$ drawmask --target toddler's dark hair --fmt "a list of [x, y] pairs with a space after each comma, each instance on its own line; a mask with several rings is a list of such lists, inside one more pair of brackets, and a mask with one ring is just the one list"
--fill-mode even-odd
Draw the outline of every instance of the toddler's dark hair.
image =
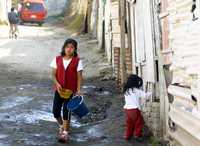
[[123, 89], [123, 93], [125, 93], [130, 89], [138, 88], [138, 90], [141, 86], [142, 88], [143, 82], [142, 77], [141, 79], [138, 75], [132, 74], [128, 77], [126, 84], [125, 84]]

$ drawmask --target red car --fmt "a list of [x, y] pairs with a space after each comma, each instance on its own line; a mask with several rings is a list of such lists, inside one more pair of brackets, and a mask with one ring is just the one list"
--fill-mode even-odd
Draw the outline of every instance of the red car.
[[47, 16], [47, 11], [44, 4], [44, 0], [23, 0], [21, 3], [21, 7], [19, 13], [21, 25], [22, 24], [26, 22], [32, 23], [36, 23], [40, 25], [41, 26], [44, 22]]

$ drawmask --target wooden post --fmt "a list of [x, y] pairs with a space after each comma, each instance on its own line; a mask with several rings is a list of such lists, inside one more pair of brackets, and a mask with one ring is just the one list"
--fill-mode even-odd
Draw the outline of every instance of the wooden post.
[[120, 10], [119, 8], [120, 12], [119, 15], [120, 15], [119, 19], [120, 27], [120, 38], [121, 42], [120, 53], [120, 58], [121, 74], [121, 80], [122, 86], [125, 82], [126, 78], [125, 60], [125, 18], [126, 14], [125, 16], [126, 12], [125, 5], [125, 0], [119, 0], [119, 4]]
[[129, 6], [127, 7], [129, 7], [128, 10], [129, 16], [128, 14], [129, 24], [128, 31], [130, 39], [130, 44], [128, 45], [131, 45], [132, 61], [132, 73], [137, 74], [136, 71], [137, 73], [136, 68], [136, 60], [135, 62], [136, 58], [135, 56], [136, 54], [136, 44], [135, 40], [136, 41], [135, 26], [135, 4], [129, 1], [128, 2]]
[[99, 41], [98, 46], [98, 51], [102, 50], [103, 46], [103, 16], [104, 18], [103, 13], [103, 4], [102, 0], [99, 0], [98, 3], [98, 33], [97, 38], [98, 36], [98, 43]]
[[128, 33], [127, 31], [128, 39], [128, 47], [131, 51], [131, 53], [133, 49], [132, 48], [132, 43], [131, 38], [132, 40], [131, 35], [131, 29], [135, 29], [133, 28], [131, 28], [131, 19], [130, 12], [131, 14], [130, 10], [130, 6], [131, 4], [127, 2], [126, 3], [126, 13], [127, 25], [127, 29]]
[[[156, 10], [157, 3], [158, 4], [156, 0], [155, 0], [151, 2], [153, 2], [153, 7], [155, 18], [154, 23], [155, 29], [156, 27], [155, 31], [157, 43], [158, 48], [157, 49], [158, 60], [159, 76], [159, 87], [160, 105], [160, 116], [162, 131], [162, 136], [165, 136], [167, 132], [168, 118], [169, 105], [168, 98], [167, 88], [166, 83], [164, 71], [163, 69], [164, 61], [163, 57], [161, 52], [163, 44], [162, 41], [162, 28], [161, 30], [162, 25], [160, 19], [159, 20], [159, 15]], [[161, 1], [165, 3], [168, 2], [166, 1], [168, 0]]]

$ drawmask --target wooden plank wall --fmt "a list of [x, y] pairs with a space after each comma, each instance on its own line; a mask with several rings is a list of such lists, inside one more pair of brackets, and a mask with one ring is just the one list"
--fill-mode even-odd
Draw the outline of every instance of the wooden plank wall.
[[[177, 85], [168, 87], [168, 92], [174, 96], [174, 100], [170, 107], [169, 116], [176, 125], [177, 129], [173, 132], [169, 130], [169, 134], [177, 141], [182, 145], [187, 146], [197, 146], [200, 142], [200, 136], [196, 134], [195, 130], [199, 128], [200, 116], [199, 111], [200, 113], [200, 88], [199, 84], [200, 74], [200, 39], [200, 20], [198, 19], [194, 21], [192, 19], [192, 15], [191, 11], [193, 0], [175, 0], [168, 0], [168, 5], [167, 9], [169, 12], [169, 47], [173, 49], [173, 54], [172, 65], [169, 67], [173, 74], [173, 78], [172, 83]], [[192, 95], [196, 98], [198, 102], [194, 102], [192, 99]], [[200, 11], [199, 5], [197, 5], [197, 11]], [[199, 13], [196, 13], [196, 17], [200, 17]], [[199, 3], [199, 0], [196, 1]]]

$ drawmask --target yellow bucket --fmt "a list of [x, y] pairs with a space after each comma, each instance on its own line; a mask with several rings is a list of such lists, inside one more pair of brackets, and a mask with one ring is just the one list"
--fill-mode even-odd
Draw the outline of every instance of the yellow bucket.
[[72, 96], [73, 92], [71, 90], [67, 89], [61, 89], [59, 93], [59, 96], [60, 94], [61, 98], [68, 99]]

